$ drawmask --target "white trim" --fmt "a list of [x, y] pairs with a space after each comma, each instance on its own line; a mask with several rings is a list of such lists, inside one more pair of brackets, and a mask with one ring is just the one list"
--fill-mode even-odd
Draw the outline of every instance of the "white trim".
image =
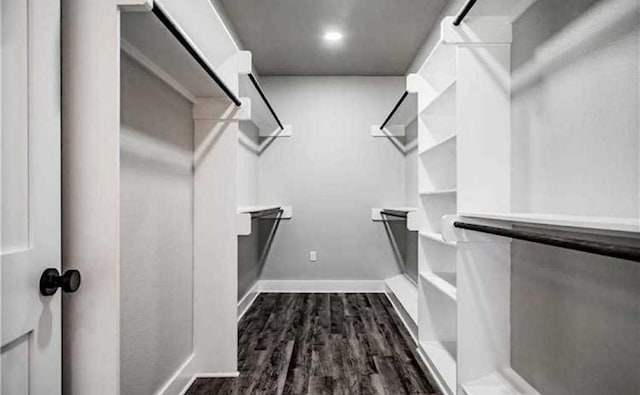
[[260, 293], [259, 281], [256, 282], [251, 288], [241, 299], [238, 303], [237, 312], [238, 310], [238, 315], [237, 320], [240, 321], [241, 319], [251, 306], [254, 302]]
[[236, 378], [240, 376], [239, 371], [234, 371], [236, 372], [232, 372], [210, 373], [198, 373], [194, 374], [195, 379], [196, 378]]
[[179, 393], [179, 395], [185, 395], [189, 389], [193, 384], [196, 380], [197, 378], [194, 374], [189, 380], [182, 390]]
[[194, 360], [195, 356], [195, 353], [192, 353], [178, 368], [160, 388], [155, 394], [157, 395], [174, 394], [178, 393], [181, 394], [185, 392], [189, 387], [193, 381], [193, 378], [189, 379], [187, 387], [180, 390], [174, 387], [179, 385], [178, 381], [181, 377], [185, 376], [192, 366], [190, 366]]
[[407, 321], [413, 322], [408, 313], [397, 299], [391, 290], [386, 290], [385, 295], [394, 309], [396, 313], [407, 330], [417, 347], [419, 344], [418, 339], [418, 335], [417, 331], [419, 330], [418, 323], [416, 322], [414, 323], [415, 329], [410, 326]]
[[260, 280], [259, 287], [260, 292], [283, 293], [357, 293], [361, 292], [376, 293], [385, 293], [385, 284], [383, 280], [371, 280], [367, 281], [353, 280]]
[[180, 395], [185, 395], [189, 389], [198, 378], [234, 378], [239, 377], [239, 372], [230, 372], [228, 373], [207, 373], [193, 374], [188, 382], [180, 392], [177, 393]]
[[434, 369], [431, 364], [426, 354], [419, 344], [417, 347], [418, 354], [424, 364], [427, 368], [431, 376], [434, 380], [440, 391], [444, 394], [449, 394], [451, 393], [447, 386], [443, 383], [438, 374]]

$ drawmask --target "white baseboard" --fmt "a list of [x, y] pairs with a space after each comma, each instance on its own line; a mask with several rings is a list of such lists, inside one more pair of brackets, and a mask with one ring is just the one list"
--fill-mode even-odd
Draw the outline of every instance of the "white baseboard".
[[421, 346], [417, 346], [417, 351], [420, 358], [424, 364], [427, 368], [431, 376], [435, 381], [438, 388], [442, 394], [448, 394], [450, 393], [447, 386], [443, 382], [440, 378], [437, 371], [432, 367], [431, 363], [428, 359]]
[[182, 389], [178, 394], [181, 395], [185, 395], [193, 383], [199, 378], [234, 378], [239, 377], [239, 372], [229, 372], [227, 373], [199, 373], [193, 374], [188, 382]]
[[253, 286], [244, 296], [238, 303], [238, 307], [237, 309], [238, 315], [237, 320], [239, 321], [251, 306], [260, 293], [260, 283], [258, 280]]
[[185, 393], [193, 381], [191, 371], [195, 355], [195, 352], [187, 358], [156, 393], [156, 395], [167, 395], [180, 394]]
[[358, 292], [377, 293], [385, 293], [385, 283], [382, 281], [335, 280], [261, 280], [259, 283], [259, 291], [263, 293], [269, 292], [274, 293], [352, 293]]
[[197, 378], [234, 378], [239, 377], [239, 373], [240, 372], [237, 371], [233, 372], [211, 373], [196, 373], [194, 376]]
[[413, 322], [409, 315], [404, 308], [391, 291], [387, 291], [385, 294], [390, 302], [396, 313], [400, 318], [401, 321], [409, 333], [416, 345], [420, 344], [419, 343], [418, 338], [418, 328], [417, 323]]

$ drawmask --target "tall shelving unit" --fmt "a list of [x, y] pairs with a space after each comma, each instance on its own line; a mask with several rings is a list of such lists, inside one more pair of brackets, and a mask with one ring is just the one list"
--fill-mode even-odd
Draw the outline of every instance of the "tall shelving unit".
[[[588, 61], [597, 62], [601, 56], [618, 65], [634, 63], [615, 62], [610, 59], [629, 59], [629, 47], [636, 45], [620, 41], [610, 31], [617, 29], [637, 34], [639, 3], [632, 0], [617, 0], [596, 6], [566, 27], [537, 50], [533, 59], [512, 74], [510, 64], [510, 25], [497, 19], [470, 21], [487, 34], [477, 35], [494, 44], [483, 46], [458, 46], [458, 87], [465, 102], [459, 102], [458, 139], [458, 173], [459, 191], [457, 220], [513, 230], [532, 230], [552, 236], [579, 233], [583, 238], [617, 244], [636, 243], [640, 235], [640, 223], [637, 200], [640, 181], [637, 176], [638, 146], [624, 141], [637, 141], [637, 123], [624, 123], [635, 118], [636, 109], [615, 107], [606, 93], [617, 96], [625, 92], [624, 80], [636, 71], [623, 68], [616, 70], [610, 69], [590, 79], [589, 91], [575, 86]], [[458, 297], [458, 392], [470, 395], [497, 394], [538, 394], [541, 390], [525, 379], [528, 372], [517, 372], [512, 363], [514, 346], [512, 336], [512, 259], [517, 248], [524, 247], [507, 238], [466, 230], [454, 229], [450, 222], [455, 218], [446, 218], [445, 239], [457, 243]], [[597, 107], [601, 114], [597, 119], [589, 118], [584, 111], [572, 111], [571, 107], [585, 109]], [[570, 73], [558, 72], [557, 65], [562, 64], [568, 68], [574, 62], [581, 65]], [[535, 373], [538, 384], [547, 380], [542, 369]], [[623, 265], [623, 261], [606, 264]]]
[[419, 244], [419, 338], [420, 350], [429, 368], [441, 387], [449, 393], [454, 393], [456, 385], [457, 333], [457, 305], [455, 244], [444, 240], [442, 236], [441, 217], [457, 213], [457, 179], [456, 170], [457, 152], [456, 107], [457, 89], [455, 47], [440, 40], [428, 57], [418, 73], [421, 80], [419, 100], [419, 158], [418, 162], [419, 208], [421, 221]]
[[[474, 191], [485, 176], [500, 178], [506, 171], [493, 172], [494, 158], [480, 158], [473, 149], [475, 144], [488, 145], [497, 143], [480, 133], [488, 130], [497, 138], [504, 138], [510, 127], [509, 87], [508, 81], [511, 28], [509, 19], [497, 17], [473, 17], [458, 27], [453, 25], [454, 17], [443, 19], [440, 39], [418, 72], [419, 146], [419, 221], [420, 225], [418, 306], [419, 312], [419, 352], [443, 391], [449, 394], [462, 394], [466, 390], [461, 384], [468, 379], [468, 361], [474, 359], [473, 332], [479, 323], [471, 323], [469, 317], [482, 313], [482, 306], [473, 305], [465, 266], [460, 263], [464, 249], [455, 237], [451, 237], [451, 220], [465, 207], [478, 201]], [[510, 145], [508, 140], [496, 144]]]

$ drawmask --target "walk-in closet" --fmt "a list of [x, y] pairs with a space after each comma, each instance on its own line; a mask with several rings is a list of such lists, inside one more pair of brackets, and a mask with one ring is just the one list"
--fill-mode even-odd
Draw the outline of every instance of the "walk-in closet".
[[1, 162], [0, 217], [1, 395], [193, 395], [242, 394], [640, 395], [640, 0], [3, 0], [0, 9]]

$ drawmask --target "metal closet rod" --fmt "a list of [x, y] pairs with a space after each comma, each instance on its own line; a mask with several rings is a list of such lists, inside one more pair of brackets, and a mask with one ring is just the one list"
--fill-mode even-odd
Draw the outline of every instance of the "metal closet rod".
[[640, 262], [640, 248], [631, 247], [580, 239], [556, 236], [552, 236], [536, 232], [509, 229], [463, 222], [455, 221], [453, 225], [457, 228], [464, 229], [516, 239], [552, 246], [595, 254], [605, 256]]
[[393, 210], [381, 210], [381, 214], [384, 215], [394, 217], [403, 218], [407, 218], [408, 216], [406, 212], [402, 212]]
[[464, 5], [461, 10], [456, 17], [453, 23], [454, 26], [459, 26], [463, 21], [466, 16], [478, 0], [468, 0]]
[[275, 119], [280, 129], [284, 129], [284, 128], [280, 120], [271, 105], [254, 75], [252, 74], [254, 73], [249, 73], [249, 77], [251, 81], [255, 87], [268, 108]]
[[408, 96], [408, 91], [404, 91], [404, 92], [401, 97], [395, 105], [391, 112], [390, 113], [386, 118], [382, 124], [379, 129], [382, 130], [387, 124], [393, 116], [407, 96]]
[[178, 41], [222, 90], [229, 99], [237, 106], [241, 106], [241, 102], [239, 99], [210, 67], [191, 45], [176, 26], [160, 8], [156, 3], [152, 10], [153, 13], [159, 20], [171, 33]]

